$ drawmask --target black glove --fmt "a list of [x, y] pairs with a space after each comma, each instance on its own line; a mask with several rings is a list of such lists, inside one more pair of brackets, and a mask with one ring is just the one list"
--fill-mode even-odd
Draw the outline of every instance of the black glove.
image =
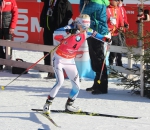
[[106, 38], [106, 40], [105, 41], [109, 44], [111, 44], [112, 40], [110, 38]]
[[84, 0], [84, 3], [89, 4], [91, 0]]
[[76, 31], [79, 29], [66, 29], [66, 33], [76, 34]]

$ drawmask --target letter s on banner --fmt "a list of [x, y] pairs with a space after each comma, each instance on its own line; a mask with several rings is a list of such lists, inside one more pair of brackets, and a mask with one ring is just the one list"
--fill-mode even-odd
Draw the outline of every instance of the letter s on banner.
[[[28, 9], [18, 9], [18, 14], [19, 12], [18, 17], [17, 25], [14, 32], [15, 36], [14, 37], [14, 41], [23, 41], [24, 42], [28, 41], [28, 37], [27, 30], [28, 32], [28, 24], [27, 26], [28, 23], [29, 19], [28, 21], [28, 16], [24, 14], [26, 13], [27, 14], [28, 13]], [[18, 26], [19, 24], [22, 25], [24, 26], [22, 26]], [[26, 31], [26, 32], [22, 32], [22, 31]], [[25, 26], [23, 25], [27, 25], [26, 26]]]
[[[14, 41], [23, 42], [29, 41], [28, 40], [28, 34], [25, 32], [21, 32], [24, 31], [28, 31], [28, 27], [18, 26], [15, 28], [15, 32], [14, 32], [17, 37], [14, 37]], [[18, 36], [19, 36], [19, 37], [18, 38]]]

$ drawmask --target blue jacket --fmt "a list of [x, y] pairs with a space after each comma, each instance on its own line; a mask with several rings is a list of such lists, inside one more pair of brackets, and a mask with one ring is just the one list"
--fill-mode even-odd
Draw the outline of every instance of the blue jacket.
[[[91, 23], [90, 28], [91, 28], [101, 34], [104, 35], [108, 34], [109, 30], [108, 32], [107, 20], [106, 9], [109, 4], [109, 0], [91, 0], [91, 2], [89, 4], [85, 5], [85, 9], [84, 7], [82, 14], [87, 14], [89, 15], [91, 19]], [[84, 0], [80, 0], [80, 11], [81, 11], [84, 4]]]

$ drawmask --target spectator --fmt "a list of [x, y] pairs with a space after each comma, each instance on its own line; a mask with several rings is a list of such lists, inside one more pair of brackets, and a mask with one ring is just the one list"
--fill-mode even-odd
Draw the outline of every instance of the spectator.
[[[45, 29], [44, 30], [43, 35], [44, 45], [53, 45], [53, 36], [54, 30], [55, 30], [61, 27], [68, 25], [68, 22], [71, 18], [73, 14], [72, 13], [72, 8], [70, 2], [67, 0], [40, 0], [45, 3], [44, 4], [40, 17], [40, 26]], [[44, 65], [51, 65], [51, 58], [49, 54], [44, 60]], [[48, 78], [53, 78], [55, 77], [54, 73], [50, 73], [49, 71], [48, 76]], [[48, 54], [46, 53], [48, 52], [44, 52], [44, 55]]]
[[[120, 1], [117, 0], [110, 0], [110, 4], [107, 8], [107, 22], [110, 33], [111, 31], [112, 39], [112, 45], [115, 45], [120, 46], [119, 38], [119, 34], [118, 32], [119, 28], [120, 30], [124, 30], [123, 29], [124, 24], [121, 12], [118, 6], [118, 2]], [[110, 52], [109, 59], [109, 64], [112, 65], [113, 65], [114, 58], [116, 58], [116, 65], [118, 66], [122, 66], [122, 54], [120, 53]]]
[[[101, 82], [100, 84], [97, 82], [99, 79], [103, 62], [104, 60], [104, 47], [101, 41], [98, 40], [91, 37], [87, 39], [88, 44], [89, 48], [89, 54], [91, 59], [91, 63], [92, 69], [96, 74], [92, 87], [86, 89], [86, 91], [92, 91], [92, 94], [106, 94], [108, 91], [108, 78], [106, 65], [104, 65], [103, 74], [102, 72]], [[88, 2], [83, 10], [83, 13], [89, 15], [91, 19], [91, 23], [90, 28], [91, 28], [101, 34], [104, 35], [108, 34], [109, 31], [108, 30], [107, 22], [106, 9], [109, 4], [109, 1], [107, 0], [80, 0], [80, 10], [82, 10], [84, 2]]]
[[[17, 5], [15, 0], [0, 0], [0, 12], [1, 16], [0, 21], [0, 39], [8, 40], [12, 40], [12, 36], [14, 33], [14, 29], [15, 29], [18, 17], [18, 10]], [[6, 56], [4, 55], [6, 55], [3, 49], [3, 46], [0, 46], [0, 58], [6, 59], [5, 58]], [[0, 70], [4, 69], [3, 68], [3, 65], [0, 65]]]
[[90, 25], [90, 18], [88, 15], [84, 15], [84, 14], [79, 16], [74, 24], [63, 28], [58, 29], [58, 31], [63, 31], [67, 30], [67, 32], [73, 32], [73, 35], [67, 35], [69, 36], [65, 38], [61, 35], [57, 35], [54, 37], [57, 41], [61, 42], [60, 43], [54, 54], [53, 59], [54, 62], [53, 67], [56, 77], [56, 83], [52, 88], [49, 95], [43, 108], [43, 113], [46, 114], [50, 114], [50, 108], [52, 104], [53, 100], [58, 92], [64, 81], [63, 70], [65, 70], [72, 84], [72, 89], [69, 96], [65, 106], [66, 111], [79, 112], [80, 110], [80, 108], [73, 106], [73, 104], [79, 92], [80, 87], [79, 80], [79, 76], [74, 59], [77, 51], [80, 47], [85, 41], [87, 37], [91, 36], [97, 39], [102, 40], [104, 41], [100, 43], [100, 44], [104, 44], [103, 42], [108, 41], [109, 43], [110, 39], [106, 36], [102, 35], [91, 29], [88, 29]]
[[128, 29], [129, 27], [129, 23], [128, 23], [126, 11], [124, 7], [123, 6], [123, 0], [119, 0], [118, 5], [121, 11], [121, 12], [123, 19], [124, 23], [124, 27]]
[[120, 9], [123, 19], [124, 23], [124, 30], [122, 33], [120, 30], [119, 35], [120, 42], [122, 46], [126, 46], [126, 42], [124, 32], [127, 30], [125, 29], [129, 29], [129, 23], [128, 23], [126, 11], [124, 7], [123, 6], [123, 0], [119, 0], [118, 5]]

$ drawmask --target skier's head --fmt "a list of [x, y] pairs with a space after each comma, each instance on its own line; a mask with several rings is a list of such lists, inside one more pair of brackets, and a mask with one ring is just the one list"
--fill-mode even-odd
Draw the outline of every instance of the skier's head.
[[90, 19], [89, 15], [85, 14], [81, 14], [80, 16], [76, 18], [75, 22], [77, 23], [77, 26], [83, 27], [81, 28], [85, 30], [88, 29], [90, 26]]

